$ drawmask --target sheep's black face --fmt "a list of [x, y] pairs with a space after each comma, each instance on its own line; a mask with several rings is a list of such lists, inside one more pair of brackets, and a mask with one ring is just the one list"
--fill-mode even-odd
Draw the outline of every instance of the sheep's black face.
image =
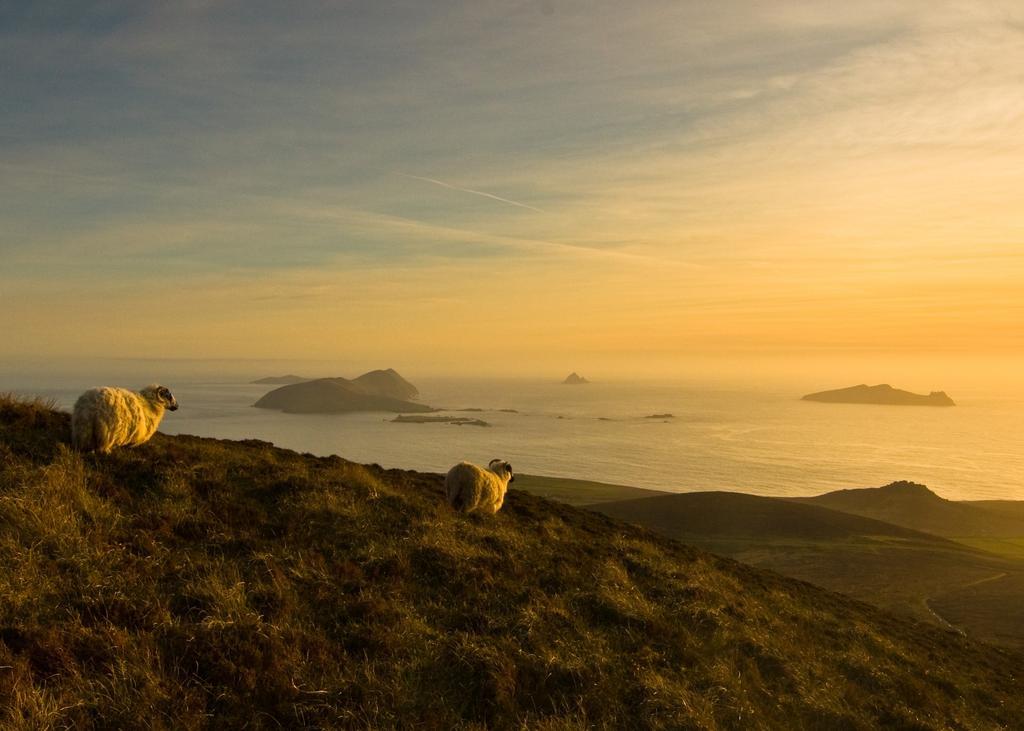
[[178, 403], [170, 391], [170, 390], [165, 387], [160, 387], [157, 392], [158, 397], [168, 410], [175, 411], [178, 409]]
[[503, 460], [495, 459], [489, 463], [489, 467], [495, 474], [507, 476], [509, 482], [514, 482], [514, 477], [511, 465]]

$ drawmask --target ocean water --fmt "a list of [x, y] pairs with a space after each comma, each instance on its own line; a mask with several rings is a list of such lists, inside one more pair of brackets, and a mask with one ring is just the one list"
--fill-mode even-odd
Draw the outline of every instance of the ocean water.
[[[949, 499], [1024, 499], [1024, 399], [956, 393], [956, 408], [898, 407], [810, 403], [799, 400], [801, 391], [786, 387], [728, 387], [686, 383], [596, 383], [574, 387], [546, 381], [414, 379], [426, 404], [452, 409], [451, 414], [485, 419], [491, 427], [392, 423], [390, 414], [291, 415], [251, 407], [271, 386], [252, 385], [239, 378], [209, 376], [168, 378], [182, 407], [166, 416], [160, 431], [232, 439], [253, 438], [316, 455], [337, 454], [356, 462], [440, 472], [462, 459], [483, 463], [497, 456], [509, 460], [518, 472], [594, 480], [674, 491], [727, 490], [774, 496], [804, 496], [841, 488], [879, 486], [895, 480], [916, 480]], [[24, 377], [0, 383], [0, 389], [48, 396], [69, 410], [77, 394], [94, 381]], [[672, 418], [645, 418], [669, 412]], [[468, 407], [482, 412], [455, 412]]]

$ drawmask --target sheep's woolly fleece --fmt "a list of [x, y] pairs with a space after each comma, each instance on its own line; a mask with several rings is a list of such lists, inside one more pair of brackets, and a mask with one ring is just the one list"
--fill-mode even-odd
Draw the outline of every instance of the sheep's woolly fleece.
[[447, 474], [445, 483], [448, 502], [456, 510], [467, 513], [477, 510], [487, 513], [494, 514], [502, 507], [508, 485], [514, 478], [511, 466], [506, 462], [498, 459], [490, 461], [487, 470], [471, 463], [463, 462], [451, 468]]
[[151, 385], [138, 392], [116, 387], [104, 387], [91, 389], [82, 394], [76, 402], [72, 413], [72, 442], [78, 450], [106, 453], [119, 446], [134, 446], [142, 444], [149, 440], [157, 430], [166, 410], [176, 410], [179, 406], [170, 391], [163, 386]]

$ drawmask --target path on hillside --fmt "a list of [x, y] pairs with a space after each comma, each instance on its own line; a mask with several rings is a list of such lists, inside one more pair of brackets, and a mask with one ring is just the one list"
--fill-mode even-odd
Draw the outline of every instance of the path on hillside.
[[1000, 579], [1009, 575], [1009, 572], [1002, 572], [995, 575], [971, 582], [959, 587], [961, 590]]
[[[959, 633], [964, 636], [968, 636], [965, 631], [949, 622], [936, 611], [932, 607], [930, 603], [935, 597], [925, 597], [923, 603], [928, 612], [938, 620], [940, 624]], [[949, 590], [942, 593], [947, 594], [1001, 579], [1009, 575], [1008, 571], [1000, 573], [964, 584], [954, 589]]]
[[963, 636], [967, 636], [965, 631], [949, 622], [932, 608], [930, 604], [931, 598], [926, 596], [923, 601], [923, 605], [928, 612], [938, 621], [941, 626], [954, 631]]

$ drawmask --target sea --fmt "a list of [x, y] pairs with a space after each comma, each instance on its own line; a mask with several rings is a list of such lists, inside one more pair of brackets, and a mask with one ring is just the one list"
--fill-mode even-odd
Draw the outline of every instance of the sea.
[[[842, 488], [875, 487], [903, 479], [925, 484], [942, 497], [959, 500], [1024, 499], [1024, 396], [985, 391], [952, 393], [958, 405], [952, 408], [825, 404], [800, 400], [801, 390], [791, 385], [727, 385], [690, 378], [685, 381], [600, 381], [580, 386], [562, 385], [558, 379], [410, 378], [420, 390], [420, 402], [443, 409], [440, 414], [482, 419], [490, 426], [462, 426], [440, 423], [395, 423], [391, 414], [296, 415], [254, 408], [255, 400], [276, 386], [254, 384], [247, 376], [217, 373], [215, 368], [176, 376], [163, 367], [161, 381], [172, 388], [182, 408], [165, 416], [161, 432], [228, 439], [257, 439], [313, 455], [338, 455], [356, 462], [442, 473], [461, 459], [482, 463], [498, 457], [508, 460], [517, 472], [597, 481], [672, 491], [728, 490], [770, 496], [808, 496]], [[84, 388], [112, 381], [73, 374], [21, 372], [0, 373], [0, 391], [42, 396], [69, 410]], [[145, 384], [122, 376], [118, 382], [135, 388]]]

